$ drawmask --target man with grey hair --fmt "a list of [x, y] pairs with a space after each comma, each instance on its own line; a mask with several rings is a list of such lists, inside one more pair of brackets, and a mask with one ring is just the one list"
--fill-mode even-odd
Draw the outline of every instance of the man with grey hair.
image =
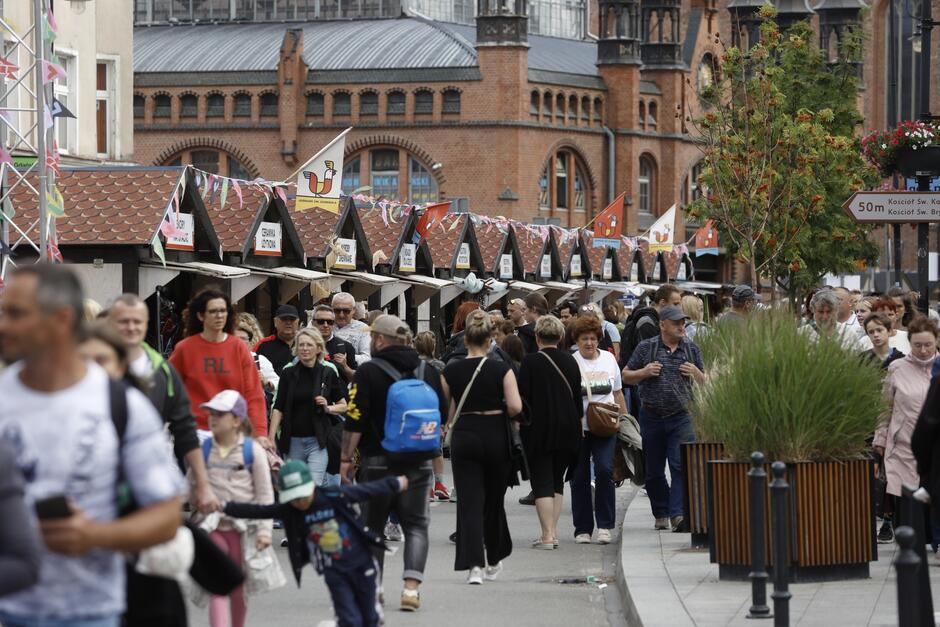
[[835, 287], [832, 291], [836, 294], [839, 300], [839, 304], [837, 312], [837, 321], [842, 324], [849, 330], [854, 332], [861, 337], [867, 337], [863, 328], [854, 311], [855, 300], [852, 293], [847, 289], [843, 287]]
[[[48, 500], [53, 516], [35, 517], [29, 522], [40, 530], [44, 543], [41, 557], [40, 580], [36, 585], [0, 600], [0, 623], [14, 627], [38, 625], [118, 627], [125, 607], [125, 553], [133, 553], [173, 539], [180, 525], [182, 477], [168, 450], [162, 422], [152, 404], [141, 392], [110, 380], [105, 370], [93, 362], [84, 362], [77, 349], [82, 336], [83, 294], [76, 275], [65, 266], [43, 264], [16, 268], [0, 299], [0, 354], [12, 364], [0, 376], [0, 439], [13, 449], [17, 466], [25, 480], [25, 494], [30, 503]], [[138, 509], [119, 518], [118, 486], [126, 481]]]
[[356, 362], [361, 365], [370, 359], [370, 338], [368, 325], [354, 318], [356, 303], [355, 298], [349, 292], [339, 292], [333, 296], [331, 304], [335, 317], [334, 336], [349, 343], [355, 348]]
[[871, 343], [867, 336], [861, 337], [850, 327], [838, 320], [838, 313], [841, 302], [840, 296], [832, 289], [825, 288], [818, 291], [812, 298], [810, 303], [813, 319], [801, 328], [815, 342], [821, 336], [838, 338], [843, 347], [847, 350], [861, 352], [871, 348]]

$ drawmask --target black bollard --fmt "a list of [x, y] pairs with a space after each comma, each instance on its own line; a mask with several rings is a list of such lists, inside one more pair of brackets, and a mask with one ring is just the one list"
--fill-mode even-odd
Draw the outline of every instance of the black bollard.
[[913, 537], [913, 550], [920, 561], [914, 570], [915, 574], [912, 584], [917, 588], [918, 618], [919, 624], [924, 627], [933, 626], [933, 607], [928, 568], [926, 545], [926, 530], [927, 506], [914, 495], [918, 492], [916, 486], [904, 484], [902, 488], [902, 495], [899, 501], [899, 508], [902, 518], [899, 522], [910, 527]]
[[789, 531], [787, 502], [789, 490], [789, 486], [785, 480], [786, 466], [783, 462], [777, 461], [772, 466], [773, 480], [770, 487], [771, 493], [773, 551], [774, 590], [772, 594], [775, 627], [789, 627], [789, 600], [792, 596], [788, 589], [789, 578], [788, 565], [788, 537]]
[[893, 563], [897, 573], [896, 581], [897, 587], [898, 627], [919, 627], [921, 621], [920, 616], [918, 573], [922, 563], [920, 558], [914, 548], [916, 537], [915, 531], [910, 526], [902, 526], [895, 529], [895, 537], [899, 550]]
[[751, 545], [751, 571], [749, 575], [752, 585], [752, 604], [748, 613], [748, 618], [758, 619], [771, 617], [770, 609], [767, 603], [766, 589], [768, 577], [766, 570], [765, 547], [765, 511], [766, 473], [764, 469], [764, 455], [758, 451], [751, 454], [752, 467], [748, 473]]

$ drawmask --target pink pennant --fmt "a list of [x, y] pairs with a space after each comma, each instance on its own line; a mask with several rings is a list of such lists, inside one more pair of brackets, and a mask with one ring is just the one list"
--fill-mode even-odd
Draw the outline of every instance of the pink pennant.
[[20, 68], [15, 64], [0, 56], [0, 75], [11, 80], [16, 80], [16, 73]]
[[56, 80], [67, 80], [68, 76], [65, 70], [59, 64], [44, 60], [42, 61], [43, 67], [43, 83], [44, 85]]
[[161, 233], [168, 239], [183, 234], [176, 225], [175, 221], [167, 214], [160, 226]]
[[241, 189], [239, 184], [237, 180], [233, 180], [233, 187], [235, 192], [239, 199], [240, 204], [240, 208], [243, 207], [243, 198]]
[[388, 214], [385, 208], [382, 208], [380, 212], [383, 222], [386, 228], [389, 226]]
[[6, 150], [0, 146], [0, 164], [6, 164], [13, 165], [13, 160], [11, 154]]
[[173, 201], [174, 212], [176, 217], [179, 218], [180, 208], [180, 196], [179, 198], [180, 189], [178, 186], [174, 192], [172, 203]]
[[274, 187], [274, 191], [281, 200], [286, 206], [287, 202], [287, 198], [285, 188], [279, 186]]
[[50, 28], [54, 33], [58, 33], [58, 28], [56, 19], [51, 8], [47, 12], [47, 20]]
[[4, 109], [0, 109], [0, 119], [4, 120], [8, 124], [13, 125], [13, 119], [12, 112], [8, 110]]

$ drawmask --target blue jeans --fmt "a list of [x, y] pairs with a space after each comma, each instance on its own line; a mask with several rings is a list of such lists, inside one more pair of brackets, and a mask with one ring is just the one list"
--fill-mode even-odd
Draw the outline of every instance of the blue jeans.
[[[684, 511], [684, 479], [681, 460], [680, 444], [695, 441], [689, 413], [683, 413], [666, 418], [662, 418], [641, 409], [639, 415], [643, 447], [646, 458], [646, 488], [654, 518], [681, 516]], [[668, 462], [672, 485], [667, 484], [665, 474], [665, 467]]]
[[[612, 475], [616, 436], [601, 438], [585, 431], [581, 444], [577, 464], [573, 470], [570, 482], [574, 531], [575, 536], [582, 534], [592, 534], [595, 526], [600, 529], [612, 529], [615, 525], [615, 490]], [[595, 484], [593, 503], [591, 496], [591, 482], [592, 460]]]
[[302, 461], [308, 465], [315, 485], [319, 487], [329, 485], [331, 475], [327, 475], [326, 471], [328, 466], [328, 452], [326, 448], [321, 448], [316, 437], [291, 437], [288, 459]]
[[15, 616], [0, 612], [0, 623], [5, 627], [118, 627], [120, 623], [120, 615], [77, 618], [39, 618]]
[[371, 627], [381, 624], [382, 612], [377, 596], [379, 573], [378, 564], [373, 562], [371, 566], [344, 571], [334, 567], [325, 568], [323, 575], [331, 596], [338, 627]]

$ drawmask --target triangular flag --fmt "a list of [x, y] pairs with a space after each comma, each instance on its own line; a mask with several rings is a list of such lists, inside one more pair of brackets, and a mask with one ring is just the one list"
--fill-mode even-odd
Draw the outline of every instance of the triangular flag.
[[2, 147], [0, 147], [0, 164], [6, 164], [13, 165], [13, 161], [12, 157], [8, 151]]
[[651, 226], [649, 233], [649, 249], [651, 253], [662, 252], [670, 252], [673, 248], [675, 231], [676, 205], [674, 204]]
[[240, 208], [243, 207], [243, 198], [241, 188], [237, 180], [233, 180], [233, 187], [236, 194], [239, 200]]
[[161, 261], [164, 267], [166, 267], [165, 255], [162, 243], [159, 238], [159, 234], [155, 234], [151, 242], [151, 246], [153, 250], [156, 255]]
[[44, 85], [59, 79], [67, 82], [68, 76], [65, 70], [59, 65], [50, 61], [42, 60], [43, 74], [43, 83]]
[[53, 127], [53, 116], [48, 105], [44, 104], [43, 106], [44, 110], [44, 128], [47, 130]]
[[275, 186], [274, 189], [275, 194], [277, 195], [286, 206], [287, 202], [287, 198], [285, 189], [281, 186]]
[[11, 200], [9, 194], [3, 199], [2, 208], [2, 217], [6, 218], [11, 219], [15, 217], [16, 213]]
[[296, 183], [297, 187], [295, 206], [295, 211], [304, 211], [314, 208], [320, 208], [335, 214], [340, 213], [340, 185], [343, 169], [345, 145], [345, 136], [352, 128], [347, 128], [309, 160], [298, 170]]
[[55, 97], [52, 102], [51, 109], [51, 114], [53, 118], [58, 117], [65, 117], [76, 118], [75, 114], [73, 113], [67, 108]]
[[56, 217], [61, 217], [65, 215], [64, 208], [64, 200], [61, 193], [54, 184], [52, 191], [46, 194], [46, 206], [49, 213]]
[[707, 220], [701, 228], [696, 231], [695, 238], [695, 251], [696, 257], [707, 255], [719, 255], [719, 249], [718, 232], [714, 225], [713, 220]]
[[595, 218], [593, 233], [593, 247], [602, 247], [619, 248], [622, 231], [624, 198], [626, 194], [622, 193]]
[[226, 202], [229, 185], [228, 179], [227, 178], [222, 181], [220, 197], [220, 209], [224, 209]]
[[432, 204], [425, 208], [424, 214], [418, 220], [413, 237], [413, 242], [417, 244], [424, 238], [427, 238], [430, 231], [436, 224], [441, 223], [445, 216], [448, 214], [451, 204], [450, 202]]
[[47, 252], [47, 256], [51, 261], [60, 262], [60, 263], [64, 261], [63, 257], [57, 243], [57, 239], [53, 234], [48, 241]]
[[[57, 34], [56, 30], [52, 26], [48, 20], [43, 26], [43, 38], [44, 42], [51, 43], [55, 41]], [[50, 10], [49, 15], [50, 19], [54, 22], [51, 11]]]
[[55, 33], [59, 32], [58, 31], [57, 21], [51, 8], [47, 10], [47, 24], [50, 29]]
[[0, 75], [11, 80], [16, 80], [16, 73], [20, 68], [15, 64], [0, 56]]

